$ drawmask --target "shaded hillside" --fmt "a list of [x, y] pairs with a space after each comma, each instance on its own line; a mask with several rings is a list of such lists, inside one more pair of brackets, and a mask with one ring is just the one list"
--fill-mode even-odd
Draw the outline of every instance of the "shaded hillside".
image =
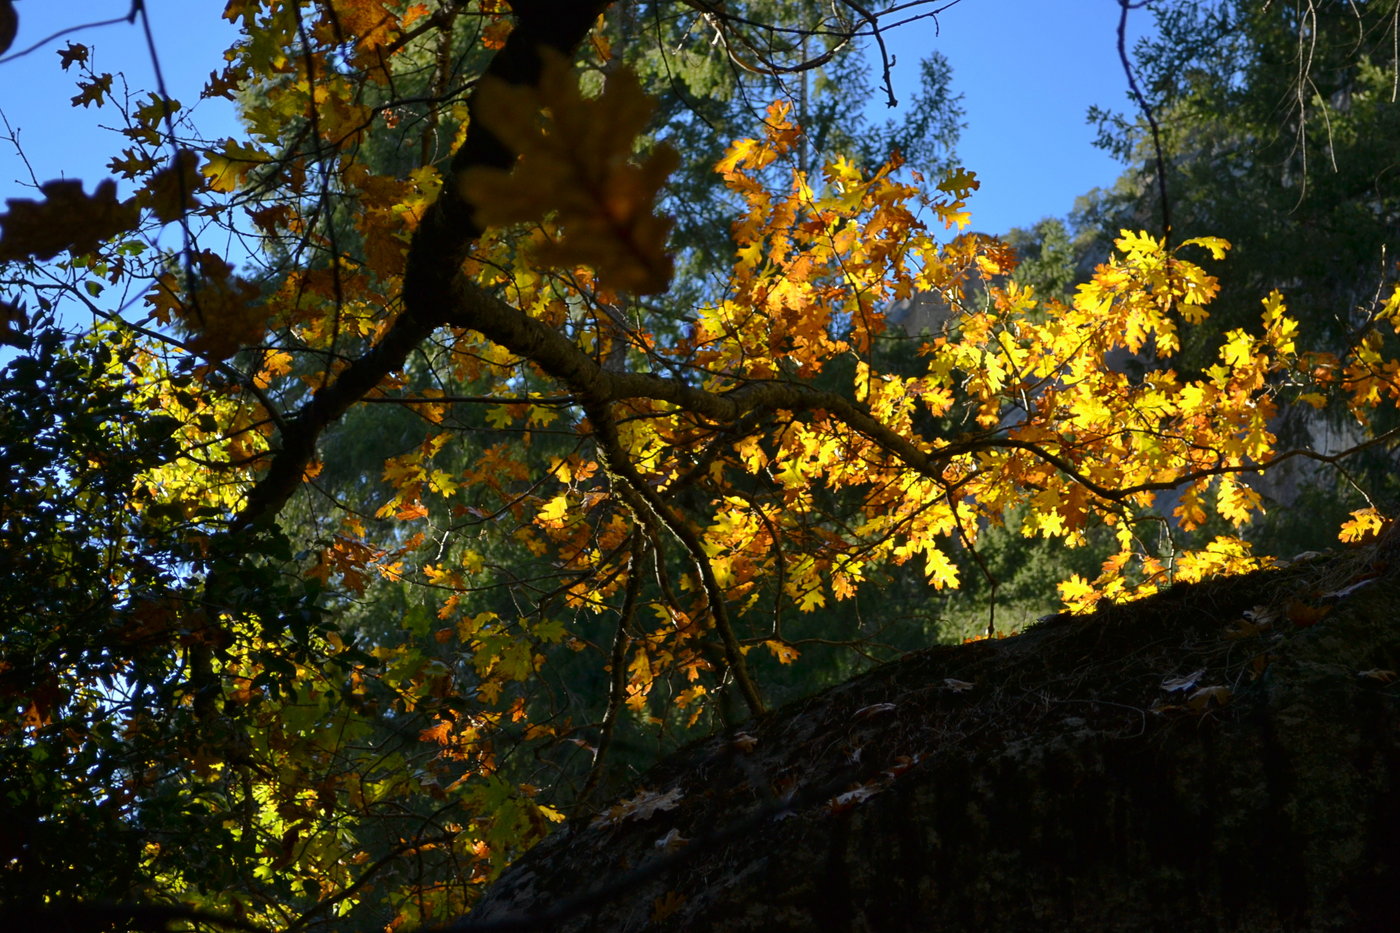
[[1400, 680], [1400, 569], [1390, 552], [1371, 547], [1301, 562], [1283, 569], [1191, 586], [1084, 617], [1056, 617], [1013, 639], [925, 650], [677, 754], [652, 771], [633, 796], [591, 819], [569, 822], [505, 873], [462, 929], [637, 930], [1392, 930], [1400, 913]]

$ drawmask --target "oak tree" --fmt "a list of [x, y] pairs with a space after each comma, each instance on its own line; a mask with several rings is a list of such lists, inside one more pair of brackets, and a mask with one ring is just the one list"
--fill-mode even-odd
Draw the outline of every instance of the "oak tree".
[[[934, 155], [913, 166], [899, 153], [841, 155], [807, 137], [793, 75], [817, 74], [862, 42], [875, 51], [874, 85], [889, 81], [881, 30], [934, 5], [637, 3], [573, 0], [446, 2], [232, 0], [224, 12], [241, 33], [203, 92], [240, 101], [243, 136], [202, 141], [161, 93], [122, 100], [83, 44], [59, 50], [82, 104], [122, 126], [114, 180], [50, 182], [0, 215], [8, 341], [33, 344], [5, 372], [7, 613], [29, 620], [3, 636], [5, 808], [36, 813], [5, 846], [0, 886], [20, 906], [117, 923], [140, 907], [193, 925], [296, 929], [428, 923], [459, 915], [508, 860], [565, 816], [596, 806], [626, 771], [690, 727], [735, 723], [766, 708], [765, 684], [834, 646], [869, 655], [886, 621], [860, 595], [915, 574], [928, 595], [958, 587], [989, 527], [1077, 546], [1098, 532], [1114, 543], [1100, 569], [1059, 584], [1069, 611], [1263, 563], [1235, 533], [1163, 552], [1152, 528], [1244, 527], [1262, 506], [1247, 477], [1312, 451], [1279, 448], [1271, 425], [1285, 405], [1345, 405], [1369, 448], [1394, 440], [1369, 426], [1395, 403], [1400, 290], [1383, 297], [1351, 344], [1324, 352], [1300, 345], [1284, 292], [1264, 290], [1253, 322], [1224, 332], [1209, 367], [1185, 376], [1171, 365], [1185, 335], [1208, 319], [1228, 241], [1125, 230], [1089, 282], [1062, 301], [1009, 280], [1016, 256], [998, 240], [966, 233], [977, 176]], [[683, 43], [689, 94], [769, 92], [740, 136], [714, 152], [679, 151], [664, 129], [685, 122], [654, 62]], [[934, 294], [948, 311], [938, 330], [896, 340], [885, 311], [914, 294]], [[688, 219], [670, 179], [700, 162], [710, 185]], [[52, 316], [81, 308], [100, 323], [74, 341], [59, 340]], [[1339, 530], [1350, 541], [1379, 532], [1386, 519], [1366, 507]], [[124, 858], [101, 871], [97, 832], [121, 841]], [[728, 223], [727, 249], [694, 217]]]

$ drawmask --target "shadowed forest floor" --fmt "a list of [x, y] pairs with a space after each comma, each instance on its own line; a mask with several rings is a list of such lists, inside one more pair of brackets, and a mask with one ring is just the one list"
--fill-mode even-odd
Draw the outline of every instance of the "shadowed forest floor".
[[466, 929], [867, 930], [1330, 930], [1387, 929], [1400, 910], [1400, 745], [1397, 741], [1400, 656], [1400, 571], [1393, 552], [1373, 545], [1297, 562], [1281, 569], [1181, 586], [1143, 601], [1048, 620], [1015, 637], [927, 649], [680, 751], [650, 772], [631, 794], [591, 818], [573, 820], [508, 870], [471, 917]]

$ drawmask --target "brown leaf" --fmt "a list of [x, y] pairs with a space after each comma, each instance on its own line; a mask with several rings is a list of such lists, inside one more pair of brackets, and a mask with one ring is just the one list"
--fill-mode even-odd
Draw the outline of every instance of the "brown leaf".
[[65, 48], [56, 52], [60, 57], [62, 70], [66, 71], [75, 63], [81, 65], [88, 61], [89, 51], [87, 46], [69, 41]]
[[201, 176], [197, 170], [199, 159], [195, 153], [183, 148], [175, 156], [168, 167], [154, 174], [137, 197], [137, 202], [143, 207], [150, 208], [158, 219], [165, 223], [174, 221], [199, 206], [193, 194], [201, 188]]
[[1318, 606], [1309, 605], [1298, 600], [1290, 600], [1285, 607], [1285, 614], [1289, 621], [1299, 628], [1305, 628], [1314, 625], [1329, 613], [1332, 607], [1330, 605]]
[[477, 222], [485, 226], [539, 222], [552, 213], [558, 231], [553, 241], [534, 250], [539, 262], [559, 267], [592, 265], [602, 286], [643, 295], [666, 290], [674, 269], [666, 244], [672, 220], [655, 213], [655, 200], [680, 158], [669, 146], [659, 146], [644, 157], [633, 159], [634, 142], [647, 125], [654, 107], [634, 75], [621, 69], [609, 75], [603, 91], [598, 97], [584, 98], [568, 61], [554, 52], [546, 55], [538, 88], [511, 85], [497, 79], [484, 79], [477, 101], [476, 118], [520, 156], [512, 172], [474, 166], [457, 179], [460, 192], [475, 206]]
[[192, 292], [184, 296], [176, 308], [182, 323], [193, 335], [188, 345], [192, 349], [218, 359], [225, 359], [262, 337], [267, 325], [267, 310], [260, 300], [257, 286], [232, 274], [231, 267], [219, 257], [205, 251], [195, 254], [195, 262], [201, 276]]
[[1205, 673], [1205, 669], [1200, 669], [1187, 675], [1166, 679], [1161, 684], [1161, 689], [1168, 692], [1180, 692], [1192, 688]]
[[65, 179], [46, 182], [40, 189], [46, 200], [7, 199], [8, 212], [0, 217], [0, 261], [32, 258], [46, 260], [65, 250], [78, 254], [97, 251], [102, 241], [135, 228], [139, 218], [139, 210], [134, 200], [117, 201], [115, 181], [106, 179], [99, 183], [91, 197], [83, 193], [82, 181]]
[[597, 828], [616, 824], [628, 820], [644, 821], [654, 816], [659, 812], [677, 808], [684, 792], [678, 787], [664, 793], [643, 790], [637, 793], [633, 798], [614, 805], [594, 819], [591, 826]]
[[49, 677], [30, 691], [30, 703], [21, 714], [21, 721], [26, 727], [37, 728], [48, 725], [53, 721], [55, 713], [68, 698], [68, 692], [60, 687], [57, 678]]
[[661, 923], [677, 911], [685, 903], [686, 897], [674, 891], [669, 891], [664, 895], [653, 900], [650, 919], [652, 923]]
[[1222, 685], [1217, 685], [1199, 688], [1187, 698], [1187, 704], [1194, 712], [1204, 712], [1213, 706], [1223, 706], [1228, 703], [1231, 697], [1231, 692], [1229, 688]]
[[28, 348], [32, 342], [30, 336], [25, 332], [30, 325], [29, 317], [22, 306], [5, 301], [0, 301], [0, 343], [23, 349]]
[[658, 839], [654, 842], [654, 847], [669, 852], [673, 852], [681, 848], [691, 841], [690, 839], [681, 835], [677, 829], [673, 828], [663, 836]]
[[1257, 636], [1268, 630], [1269, 625], [1250, 620], [1247, 616], [1236, 620], [1227, 628], [1223, 636], [1226, 640], [1238, 640]]
[[366, 48], [374, 48], [386, 44], [399, 27], [399, 18], [380, 0], [335, 0], [331, 5], [340, 28], [345, 32], [359, 39], [359, 43]]
[[201, 93], [201, 98], [209, 98], [218, 97], [230, 100], [236, 100], [243, 78], [232, 66], [227, 66], [221, 71], [211, 71], [210, 76]]
[[71, 98], [72, 105], [76, 107], [80, 104], [86, 109], [91, 103], [101, 107], [110, 93], [114, 77], [108, 72], [101, 75], [96, 75], [90, 80], [77, 82], [81, 92]]

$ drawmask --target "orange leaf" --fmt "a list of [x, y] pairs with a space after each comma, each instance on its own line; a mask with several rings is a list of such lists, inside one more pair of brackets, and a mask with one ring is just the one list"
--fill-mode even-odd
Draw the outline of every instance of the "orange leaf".
[[775, 639], [770, 639], [764, 643], [778, 661], [783, 664], [790, 664], [799, 657], [799, 652], [794, 648], [786, 643]]
[[1299, 628], [1305, 628], [1314, 625], [1329, 613], [1332, 607], [1328, 605], [1320, 606], [1312, 606], [1297, 600], [1290, 600], [1285, 607], [1285, 616]]
[[650, 919], [652, 923], [659, 923], [665, 920], [677, 911], [687, 901], [684, 896], [674, 891], [669, 891], [664, 895], [653, 900], [652, 909]]
[[451, 722], [441, 721], [434, 725], [422, 730], [419, 737], [422, 742], [434, 742], [441, 745], [448, 745], [450, 740]]
[[425, 517], [429, 514], [427, 508], [421, 503], [407, 504], [400, 508], [395, 514], [396, 518], [406, 521]]

